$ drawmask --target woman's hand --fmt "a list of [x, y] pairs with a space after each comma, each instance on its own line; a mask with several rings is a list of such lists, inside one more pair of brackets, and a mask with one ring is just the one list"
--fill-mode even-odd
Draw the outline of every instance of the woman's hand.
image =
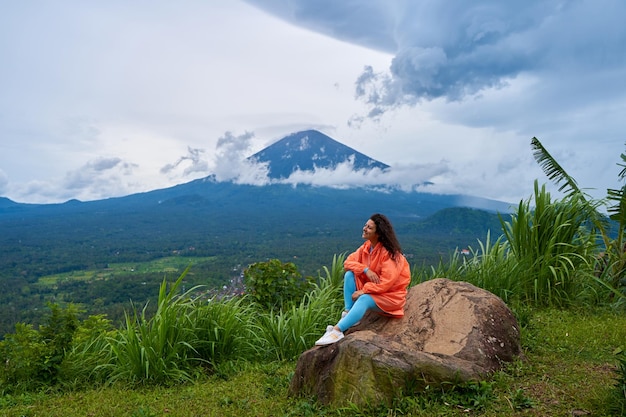
[[353, 292], [351, 296], [353, 301], [356, 301], [360, 296], [364, 294], [365, 293], [361, 290], [359, 290], [354, 292]]
[[368, 269], [367, 272], [365, 272], [366, 275], [370, 281], [371, 282], [376, 284], [380, 283], [380, 279], [377, 273], [373, 271], [370, 269]]

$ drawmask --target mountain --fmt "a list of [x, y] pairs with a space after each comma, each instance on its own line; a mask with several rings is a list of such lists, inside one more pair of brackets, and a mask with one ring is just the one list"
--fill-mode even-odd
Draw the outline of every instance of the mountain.
[[[328, 266], [334, 255], [354, 250], [361, 242], [361, 228], [371, 214], [378, 212], [388, 215], [395, 227], [404, 251], [413, 266], [434, 265], [456, 248], [475, 245], [477, 239], [484, 239], [488, 230], [499, 235], [499, 214], [511, 211], [508, 203], [475, 197], [361, 188], [341, 189], [303, 185], [275, 184], [260, 186], [218, 182], [213, 175], [173, 187], [121, 197], [85, 202], [73, 200], [60, 204], [22, 204], [0, 197], [0, 306], [0, 335], [10, 331], [16, 321], [36, 322], [47, 302], [74, 302], [88, 307], [88, 312], [120, 317], [131, 299], [141, 304], [148, 297], [158, 294], [158, 285], [164, 278], [164, 269], [139, 272], [132, 265], [174, 257], [188, 257], [194, 262], [185, 280], [190, 287], [199, 284], [220, 287], [239, 275], [248, 264], [272, 259], [294, 262], [303, 275], [314, 276], [324, 266]], [[289, 170], [282, 165], [285, 159], [302, 168], [307, 155], [298, 144], [309, 143], [309, 159], [331, 166], [352, 157], [356, 167], [385, 166], [366, 157], [313, 131], [300, 132], [299, 140], [280, 141], [264, 155], [293, 155], [289, 158], [267, 160], [277, 167], [276, 175], [286, 175]], [[84, 279], [86, 271], [108, 271], [110, 265], [123, 265], [129, 272], [109, 278], [104, 272], [95, 279]], [[60, 282], [46, 278], [55, 274], [65, 274]], [[299, 147], [288, 153], [287, 143]]]
[[316, 130], [307, 130], [290, 134], [248, 158], [255, 161], [268, 164], [268, 176], [272, 179], [286, 179], [296, 170], [312, 172], [316, 169], [335, 169], [339, 164], [347, 162], [352, 164], [354, 170], [370, 170], [376, 168], [384, 170], [390, 167], [351, 148]]

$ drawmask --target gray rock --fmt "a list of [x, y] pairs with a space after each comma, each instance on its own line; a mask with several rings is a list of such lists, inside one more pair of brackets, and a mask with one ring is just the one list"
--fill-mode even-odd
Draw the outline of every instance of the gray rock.
[[449, 382], [456, 383], [482, 380], [521, 354], [519, 327], [513, 314], [501, 299], [489, 292], [467, 283], [438, 278], [412, 287], [408, 292], [404, 318], [399, 319], [368, 313], [358, 325], [348, 330], [344, 339], [332, 345], [309, 349], [300, 356], [289, 389], [289, 395], [313, 397], [322, 403], [335, 405], [391, 403], [394, 397], [407, 393], [419, 392], [429, 386], [437, 386]]

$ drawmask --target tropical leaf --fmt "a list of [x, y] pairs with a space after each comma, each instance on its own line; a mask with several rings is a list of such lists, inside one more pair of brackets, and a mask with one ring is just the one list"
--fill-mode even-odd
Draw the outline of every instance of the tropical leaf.
[[[620, 230], [623, 230], [626, 225], [626, 194], [625, 190], [626, 186], [623, 186], [619, 189], [607, 189], [607, 199], [614, 204], [608, 207], [608, 211], [612, 220], [619, 222], [620, 226]], [[626, 178], [626, 154], [620, 154], [623, 163], [618, 163], [617, 165], [623, 167], [618, 176], [620, 181], [624, 181]]]
[[572, 178], [550, 154], [536, 137], [533, 137], [531, 141], [531, 146], [533, 149], [533, 156], [550, 180], [554, 181], [558, 185], [560, 184], [559, 191], [565, 191], [568, 196], [575, 194], [579, 194], [583, 197], [583, 194], [574, 178]]

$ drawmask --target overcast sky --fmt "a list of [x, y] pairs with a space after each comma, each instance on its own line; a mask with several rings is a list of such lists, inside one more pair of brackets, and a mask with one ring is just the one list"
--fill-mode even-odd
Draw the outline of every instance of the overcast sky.
[[516, 203], [531, 196], [534, 180], [549, 183], [533, 158], [530, 142], [535, 135], [581, 187], [600, 197], [618, 185], [620, 154], [626, 151], [626, 3], [622, 0], [528, 0], [524, 1], [480, 0], [334, 0], [164, 1], [0, 0], [0, 195], [19, 202], [53, 203], [75, 198], [84, 201], [124, 195], [166, 187], [214, 174], [221, 180], [264, 183], [264, 168], [242, 163], [245, 158], [292, 132], [314, 128], [373, 158], [392, 166], [390, 173], [373, 175], [319, 172], [315, 178], [297, 178], [310, 183], [350, 185], [385, 182], [407, 188], [430, 181], [428, 192], [467, 194]]

